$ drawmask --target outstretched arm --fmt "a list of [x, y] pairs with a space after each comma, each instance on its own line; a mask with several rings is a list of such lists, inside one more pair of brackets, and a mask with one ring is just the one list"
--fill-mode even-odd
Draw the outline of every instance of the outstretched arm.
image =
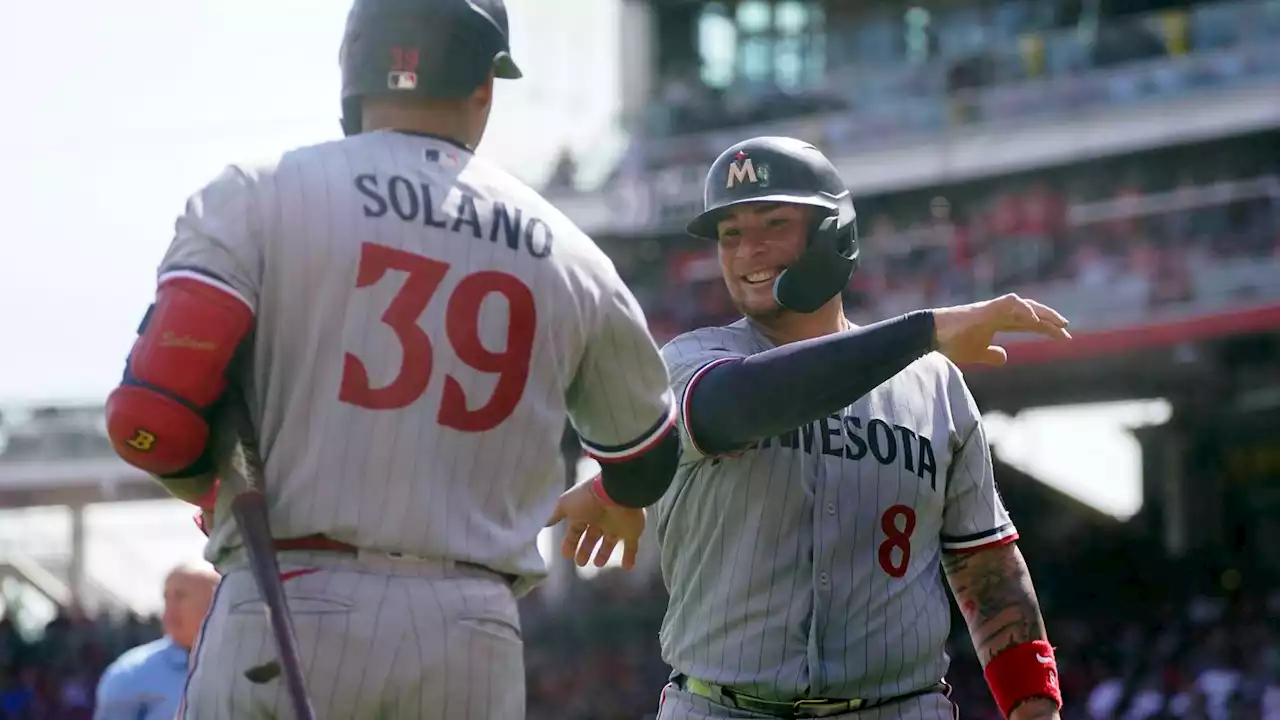
[[996, 701], [1006, 716], [1020, 720], [1058, 717], [1060, 702], [1056, 665], [1028, 568], [1016, 543], [1010, 542], [970, 552], [944, 553], [942, 561], [943, 570], [967, 624], [976, 651]]
[[762, 438], [777, 435], [848, 406], [934, 348], [934, 317], [931, 311], [922, 311], [839, 333], [788, 344], [746, 357], [726, 357], [708, 362], [689, 379], [685, 392], [685, 425], [691, 444], [709, 456], [733, 453]]
[[847, 407], [930, 351], [937, 350], [959, 363], [1003, 364], [1006, 351], [990, 344], [997, 332], [1031, 333], [1062, 340], [1070, 339], [1066, 319], [1049, 307], [1011, 294], [992, 300], [968, 305], [915, 312], [864, 327], [780, 346], [748, 357], [722, 357], [700, 368], [685, 386], [685, 428], [690, 444], [706, 455], [732, 454], [763, 438], [782, 433]]

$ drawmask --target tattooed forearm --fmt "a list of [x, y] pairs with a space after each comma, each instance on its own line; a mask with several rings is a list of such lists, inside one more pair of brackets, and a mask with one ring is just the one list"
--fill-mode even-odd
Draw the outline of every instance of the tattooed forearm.
[[1015, 544], [1011, 543], [968, 554], [944, 554], [942, 564], [950, 586], [968, 626], [976, 650], [983, 668], [997, 654], [1014, 645], [1037, 640], [1048, 640], [1037, 599], [1025, 561]]

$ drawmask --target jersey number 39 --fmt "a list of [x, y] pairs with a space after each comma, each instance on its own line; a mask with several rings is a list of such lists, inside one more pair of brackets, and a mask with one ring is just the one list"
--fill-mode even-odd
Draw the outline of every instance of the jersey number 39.
[[[484, 432], [497, 426], [509, 417], [523, 396], [528, 378], [537, 318], [533, 293], [519, 278], [499, 271], [479, 271], [463, 277], [447, 300], [444, 331], [459, 360], [478, 371], [499, 375], [494, 390], [486, 402], [472, 410], [460, 382], [446, 374], [437, 420], [440, 425], [464, 432]], [[345, 354], [339, 401], [372, 410], [391, 410], [406, 407], [422, 396], [429, 384], [433, 367], [433, 344], [418, 322], [450, 269], [450, 264], [383, 245], [363, 243], [355, 284], [359, 289], [376, 284], [390, 269], [407, 273], [402, 287], [380, 318], [395, 334], [403, 350], [399, 373], [385, 387], [372, 387], [366, 366], [354, 353]], [[509, 312], [505, 349], [497, 353], [485, 347], [481, 341], [479, 323], [482, 303], [491, 293], [504, 296]]]

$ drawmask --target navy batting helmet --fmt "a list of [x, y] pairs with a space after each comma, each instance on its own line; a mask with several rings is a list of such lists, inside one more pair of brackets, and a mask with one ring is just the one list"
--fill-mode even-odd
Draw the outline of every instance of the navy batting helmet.
[[468, 96], [484, 83], [492, 69], [496, 78], [517, 79], [523, 75], [511, 57], [507, 15], [503, 0], [356, 0], [349, 13], [340, 51], [342, 78], [342, 126], [346, 136], [361, 132], [361, 98], [374, 95], [395, 94], [437, 99], [459, 99]]
[[773, 290], [774, 297], [782, 307], [801, 313], [812, 313], [845, 288], [858, 266], [859, 250], [855, 210], [850, 193], [832, 163], [811, 144], [797, 139], [782, 137], [757, 137], [736, 144], [723, 152], [713, 163], [706, 178], [704, 190], [704, 211], [688, 224], [687, 231], [697, 237], [718, 240], [717, 224], [729, 208], [746, 203], [793, 203], [817, 208], [805, 251], [776, 278]]

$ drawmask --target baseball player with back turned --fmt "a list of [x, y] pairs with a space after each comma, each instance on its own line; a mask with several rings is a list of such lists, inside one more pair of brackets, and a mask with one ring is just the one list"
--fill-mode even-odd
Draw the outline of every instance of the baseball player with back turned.
[[677, 478], [655, 509], [662, 571], [671, 598], [660, 636], [664, 659], [674, 670], [660, 703], [659, 720], [722, 718], [952, 718], [956, 712], [943, 679], [950, 663], [944, 649], [950, 618], [943, 574], [958, 601], [998, 706], [1011, 718], [1057, 718], [1060, 702], [1054, 657], [1012, 523], [996, 491], [987, 441], [977, 407], [955, 362], [1000, 365], [1006, 353], [992, 342], [997, 332], [1025, 332], [1067, 341], [1066, 320], [1049, 307], [1012, 295], [969, 305], [917, 312], [859, 328], [845, 318], [840, 294], [857, 266], [855, 210], [846, 187], [829, 160], [807, 142], [764, 136], [732, 146], [715, 161], [707, 175], [704, 212], [689, 225], [690, 234], [716, 241], [726, 287], [744, 319], [724, 327], [701, 328], [677, 337], [663, 349], [679, 400], [683, 450]]
[[[258, 431], [270, 518], [306, 677], [318, 717], [335, 719], [518, 720], [525, 715], [523, 649], [516, 600], [547, 573], [535, 541], [549, 518], [593, 531], [601, 565], [621, 542], [626, 566], [633, 564], [646, 506], [661, 498], [678, 466], [679, 440], [667, 370], [635, 299], [600, 248], [534, 191], [473, 153], [486, 128], [496, 79], [521, 76], [509, 53], [507, 13], [500, 0], [357, 0], [349, 16], [341, 52], [344, 139], [288, 152], [268, 162], [230, 167], [190, 199], [159, 271], [157, 296], [130, 354], [123, 381], [108, 399], [107, 422], [117, 453], [156, 476], [176, 495], [213, 512], [206, 557], [224, 574], [196, 647], [181, 717], [200, 720], [282, 717], [287, 704], [265, 615], [224, 493], [218, 494], [208, 449], [226, 393], [242, 393]], [[600, 477], [564, 492], [560, 440], [567, 417], [603, 470]]]

